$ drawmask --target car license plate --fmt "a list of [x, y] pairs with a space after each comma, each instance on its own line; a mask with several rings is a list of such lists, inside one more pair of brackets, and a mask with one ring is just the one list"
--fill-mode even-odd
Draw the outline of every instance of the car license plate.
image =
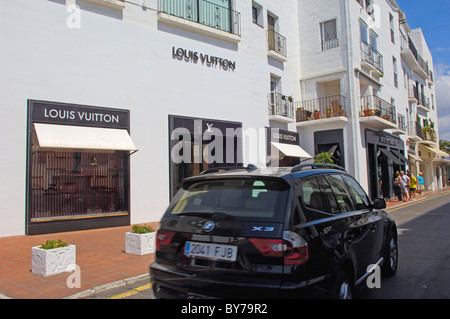
[[235, 261], [237, 254], [237, 247], [235, 246], [217, 244], [213, 243], [187, 242], [186, 241], [185, 252], [185, 256], [196, 257], [200, 257], [208, 259], [220, 260], [231, 261]]

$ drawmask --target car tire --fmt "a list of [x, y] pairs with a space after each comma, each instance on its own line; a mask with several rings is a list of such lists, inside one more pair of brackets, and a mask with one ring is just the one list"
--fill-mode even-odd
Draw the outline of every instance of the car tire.
[[353, 285], [349, 275], [344, 271], [340, 271], [337, 275], [336, 277], [333, 285], [332, 296], [333, 299], [352, 299], [353, 295]]
[[396, 273], [398, 265], [398, 252], [397, 237], [394, 232], [391, 231], [388, 238], [385, 249], [384, 257], [384, 261], [383, 265], [381, 269], [382, 270], [382, 274], [387, 277], [394, 276]]

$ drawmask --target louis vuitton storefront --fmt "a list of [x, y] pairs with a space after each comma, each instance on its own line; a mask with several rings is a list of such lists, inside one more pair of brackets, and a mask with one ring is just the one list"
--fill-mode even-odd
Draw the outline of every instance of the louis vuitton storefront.
[[394, 198], [393, 182], [395, 178], [395, 172], [400, 171], [406, 171], [406, 165], [413, 165], [405, 156], [404, 141], [397, 136], [381, 131], [373, 131], [368, 129], [365, 131], [366, 135], [366, 142], [368, 165], [369, 194], [371, 198], [382, 197], [386, 199]]
[[216, 167], [239, 166], [243, 166], [242, 131], [242, 123], [236, 122], [213, 119], [197, 118], [183, 116], [169, 115], [169, 144], [170, 154], [169, 158], [170, 162], [169, 166], [170, 184], [170, 197], [173, 197], [181, 185], [184, 178], [198, 175], [203, 171]]
[[130, 223], [130, 190], [129, 155], [137, 150], [129, 134], [130, 126], [129, 110], [105, 108], [42, 101], [28, 100], [28, 128], [26, 212], [26, 235], [126, 225]]

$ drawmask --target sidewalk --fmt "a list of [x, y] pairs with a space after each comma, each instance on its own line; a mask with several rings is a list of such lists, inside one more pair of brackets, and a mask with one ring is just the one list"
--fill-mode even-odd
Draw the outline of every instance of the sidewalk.
[[[81, 231], [29, 236], [17, 236], [0, 238], [0, 298], [27, 299], [48, 299], [75, 298], [89, 294], [89, 292], [108, 287], [123, 284], [137, 276], [142, 277], [148, 276], [149, 266], [154, 261], [154, 254], [141, 256], [130, 255], [125, 253], [125, 233], [131, 230], [130, 226]], [[81, 271], [81, 288], [67, 288], [66, 281], [70, 273], [66, 273], [45, 277], [31, 273], [31, 247], [40, 245], [49, 239], [59, 239], [76, 245], [76, 262]], [[421, 195], [416, 195], [416, 201], [401, 202], [395, 201], [387, 202], [387, 210], [397, 206], [410, 204], [446, 191], [450, 191], [449, 187], [442, 190], [425, 192]], [[158, 223], [149, 223], [156, 229]]]
[[[130, 226], [70, 232], [28, 236], [17, 236], [0, 238], [0, 298], [27, 299], [58, 299], [77, 296], [98, 288], [104, 285], [120, 284], [131, 278], [149, 274], [149, 265], [154, 261], [154, 254], [141, 256], [132, 255], [125, 253], [125, 233], [131, 230]], [[31, 248], [42, 244], [49, 239], [60, 239], [76, 246], [76, 264], [80, 266], [81, 278], [81, 288], [68, 288], [66, 284], [67, 278], [72, 273], [64, 273], [46, 277], [31, 273]], [[158, 223], [149, 223], [152, 227], [156, 228]]]

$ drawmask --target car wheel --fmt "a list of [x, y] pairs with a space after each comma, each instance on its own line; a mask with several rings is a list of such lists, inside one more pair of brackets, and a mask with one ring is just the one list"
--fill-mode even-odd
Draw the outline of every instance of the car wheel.
[[352, 282], [350, 278], [346, 272], [342, 271], [337, 274], [333, 287], [332, 296], [333, 299], [352, 299], [352, 286], [353, 288]]
[[398, 253], [397, 238], [393, 232], [390, 232], [385, 250], [384, 261], [382, 268], [382, 271], [383, 275], [388, 276], [393, 276], [396, 274], [398, 263]]

